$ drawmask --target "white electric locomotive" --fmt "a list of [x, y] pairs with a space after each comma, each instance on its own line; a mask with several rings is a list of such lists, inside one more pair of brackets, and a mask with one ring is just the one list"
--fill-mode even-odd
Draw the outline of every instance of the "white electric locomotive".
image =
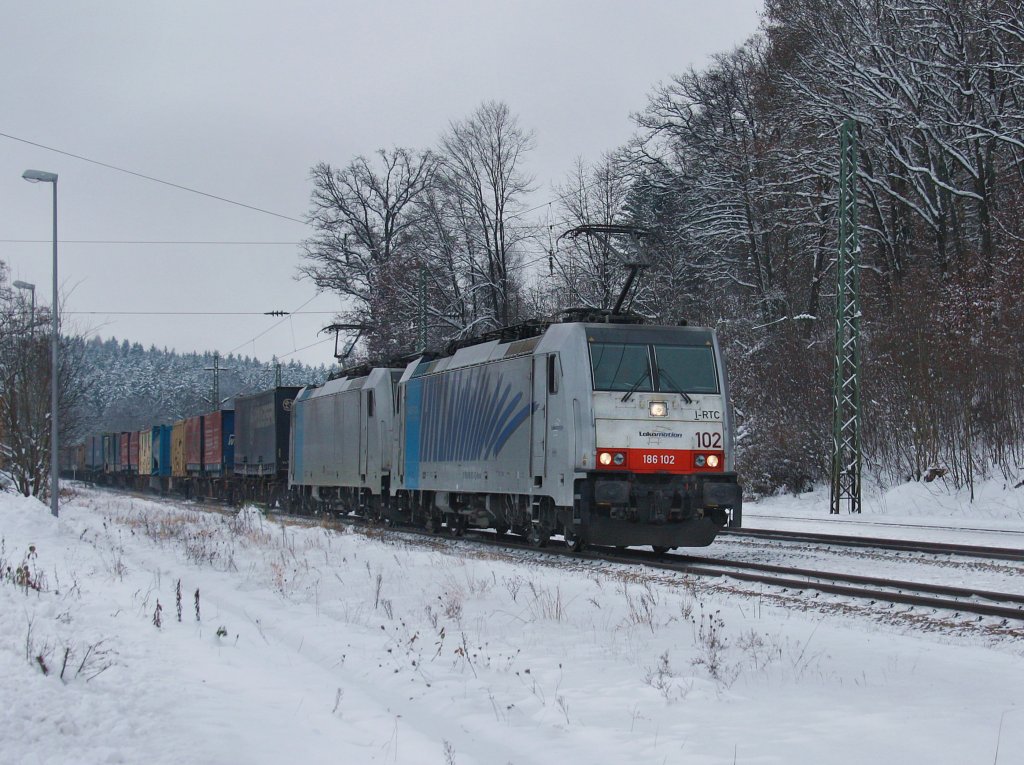
[[379, 368], [301, 392], [294, 403], [290, 484], [293, 502], [326, 510], [359, 511], [385, 519], [459, 533], [471, 527], [523, 534], [540, 547], [559, 533], [573, 550], [588, 544], [621, 546], [650, 545], [656, 550], [710, 544], [720, 527], [741, 525], [741, 492], [733, 465], [733, 430], [724, 365], [713, 329], [618, 323], [613, 316], [606, 321], [533, 324], [507, 329], [446, 355], [418, 357], [401, 370]]
[[289, 508], [303, 512], [333, 512], [359, 509], [377, 517], [387, 497], [393, 447], [394, 385], [403, 370], [364, 367], [315, 387], [302, 388], [292, 404], [292, 425], [290, 441]]

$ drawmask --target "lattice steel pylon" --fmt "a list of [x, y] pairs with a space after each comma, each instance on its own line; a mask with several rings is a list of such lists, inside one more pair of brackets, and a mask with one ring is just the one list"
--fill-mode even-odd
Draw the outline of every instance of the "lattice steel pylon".
[[220, 366], [220, 357], [219, 352], [214, 351], [213, 367], [205, 368], [205, 371], [213, 371], [212, 396], [211, 402], [214, 409], [219, 410], [222, 402], [220, 398], [220, 373], [223, 371], [229, 371], [233, 368], [228, 368]]
[[860, 400], [860, 322], [859, 277], [860, 250], [856, 193], [857, 157], [856, 122], [850, 118], [842, 122], [840, 146], [840, 191], [838, 213], [840, 233], [837, 266], [837, 283], [833, 401], [833, 446], [830, 514], [839, 514], [842, 506], [847, 505], [850, 513], [861, 513], [861, 472], [862, 458], [860, 432], [861, 411]]

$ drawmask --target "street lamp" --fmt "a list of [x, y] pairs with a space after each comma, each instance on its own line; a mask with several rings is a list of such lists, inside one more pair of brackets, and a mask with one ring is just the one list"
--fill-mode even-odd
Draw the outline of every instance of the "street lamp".
[[51, 309], [52, 325], [51, 348], [51, 490], [51, 512], [54, 517], [58, 517], [58, 497], [59, 493], [58, 434], [59, 430], [58, 415], [58, 348], [59, 344], [58, 299], [57, 212], [57, 186], [58, 174], [30, 169], [24, 172], [22, 176], [25, 180], [35, 183], [40, 182], [53, 183], [53, 226], [52, 305]]
[[16, 288], [30, 291], [31, 295], [31, 302], [30, 325], [32, 335], [34, 335], [35, 290], [35, 285], [20, 280], [16, 280], [11, 284]]

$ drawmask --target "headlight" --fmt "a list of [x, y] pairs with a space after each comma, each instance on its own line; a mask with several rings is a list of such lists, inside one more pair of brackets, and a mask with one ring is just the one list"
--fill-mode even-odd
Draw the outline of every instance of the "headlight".
[[707, 466], [713, 468], [717, 467], [719, 464], [719, 457], [716, 455], [709, 455], [707, 458]]
[[606, 466], [611, 464], [612, 460], [612, 455], [608, 452], [601, 452], [598, 457], [599, 463]]
[[620, 452], [614, 454], [613, 460], [615, 465], [620, 466], [625, 463], [625, 455]]
[[694, 462], [696, 467], [702, 467], [705, 465], [706, 459], [703, 454], [700, 454], [695, 457]]
[[653, 417], [665, 417], [668, 413], [667, 402], [653, 401], [649, 405], [649, 414]]

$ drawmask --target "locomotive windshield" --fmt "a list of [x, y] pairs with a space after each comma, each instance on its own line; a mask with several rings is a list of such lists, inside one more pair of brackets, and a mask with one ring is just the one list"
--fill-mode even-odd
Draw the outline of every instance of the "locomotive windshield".
[[649, 392], [653, 390], [649, 350], [648, 345], [636, 345], [612, 343], [590, 343], [594, 389], [609, 391], [642, 391]]
[[659, 384], [658, 390], [663, 392], [718, 393], [718, 382], [712, 349], [707, 347], [695, 347], [655, 345], [653, 349], [657, 365], [657, 372]]
[[594, 390], [606, 391], [686, 393], [719, 393], [718, 380], [712, 348], [699, 346], [674, 346], [662, 344], [634, 344], [590, 342]]

